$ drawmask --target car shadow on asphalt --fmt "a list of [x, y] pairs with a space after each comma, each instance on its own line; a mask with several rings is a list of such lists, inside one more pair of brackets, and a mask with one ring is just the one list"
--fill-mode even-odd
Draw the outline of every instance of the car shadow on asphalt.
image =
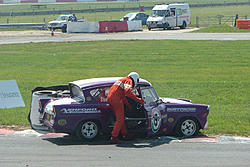
[[137, 138], [133, 140], [126, 141], [122, 141], [122, 143], [120, 144], [111, 144], [110, 140], [107, 138], [101, 138], [94, 141], [81, 141], [77, 139], [70, 136], [64, 136], [60, 137], [56, 137], [42, 138], [45, 142], [46, 141], [50, 142], [59, 146], [78, 145], [114, 145], [118, 147], [131, 148], [150, 148], [165, 144], [168, 144], [173, 141], [177, 141], [178, 143], [179, 139], [178, 138], [169, 136], [162, 136], [147, 138]]
[[60, 137], [56, 136], [41, 138], [44, 140], [50, 142], [59, 146], [79, 145], [114, 145], [118, 147], [131, 148], [151, 148], [156, 147], [160, 145], [169, 144], [173, 142], [175, 143], [179, 143], [186, 139], [193, 139], [201, 137], [209, 137], [201, 133], [200, 132], [197, 136], [193, 137], [185, 138], [170, 136], [156, 136], [147, 138], [143, 137], [138, 137], [133, 140], [128, 141], [124, 141], [120, 144], [111, 144], [111, 143], [108, 136], [105, 136], [101, 138], [99, 138], [93, 141], [82, 141], [76, 138], [69, 135], [61, 136]]

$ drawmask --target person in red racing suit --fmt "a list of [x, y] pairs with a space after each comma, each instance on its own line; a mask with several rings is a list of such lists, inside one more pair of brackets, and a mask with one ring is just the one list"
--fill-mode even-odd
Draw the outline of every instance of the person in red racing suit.
[[139, 102], [143, 104], [145, 104], [144, 103], [143, 99], [137, 97], [133, 91], [132, 88], [136, 86], [139, 81], [139, 75], [135, 72], [131, 72], [128, 76], [120, 79], [114, 83], [110, 90], [108, 94], [108, 102], [110, 105], [112, 109], [115, 114], [116, 120], [112, 133], [111, 142], [114, 143], [121, 143], [121, 142], [118, 138], [120, 131], [125, 138], [130, 138], [131, 134], [128, 134], [125, 123], [124, 118], [124, 104], [126, 104], [131, 111], [132, 109], [126, 98], [126, 96]]

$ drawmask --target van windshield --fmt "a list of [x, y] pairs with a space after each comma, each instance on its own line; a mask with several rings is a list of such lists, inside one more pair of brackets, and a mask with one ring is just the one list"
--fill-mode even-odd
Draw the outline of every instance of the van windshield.
[[166, 10], [152, 10], [151, 14], [149, 15], [152, 17], [164, 17], [166, 14]]

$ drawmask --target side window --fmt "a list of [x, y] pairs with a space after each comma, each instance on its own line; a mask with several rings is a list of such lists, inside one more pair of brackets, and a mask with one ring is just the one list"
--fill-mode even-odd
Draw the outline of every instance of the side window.
[[177, 9], [176, 12], [177, 10], [177, 16], [181, 16], [182, 14], [182, 13], [181, 9]]
[[182, 9], [182, 14], [184, 15], [188, 14], [188, 10], [186, 9]]
[[98, 102], [105, 103], [107, 102], [107, 96], [109, 92], [110, 88], [111, 87], [105, 87], [103, 88], [97, 88], [90, 91], [90, 94], [92, 97], [93, 98]]
[[72, 98], [82, 103], [85, 103], [85, 97], [83, 92], [82, 89], [75, 85], [71, 85], [71, 90]]
[[175, 16], [175, 8], [171, 8], [170, 10], [170, 14], [171, 16]]

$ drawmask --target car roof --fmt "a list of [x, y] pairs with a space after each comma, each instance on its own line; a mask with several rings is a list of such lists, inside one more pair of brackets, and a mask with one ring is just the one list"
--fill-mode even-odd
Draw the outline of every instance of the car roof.
[[[92, 87], [96, 87], [104, 85], [110, 85], [114, 84], [117, 80], [121, 79], [123, 77], [103, 77], [101, 78], [93, 78], [81, 80], [71, 82], [68, 84], [73, 84], [78, 86], [82, 89], [86, 89]], [[151, 83], [146, 80], [140, 78], [140, 80], [138, 84], [141, 84], [147, 86], [152, 86]]]

